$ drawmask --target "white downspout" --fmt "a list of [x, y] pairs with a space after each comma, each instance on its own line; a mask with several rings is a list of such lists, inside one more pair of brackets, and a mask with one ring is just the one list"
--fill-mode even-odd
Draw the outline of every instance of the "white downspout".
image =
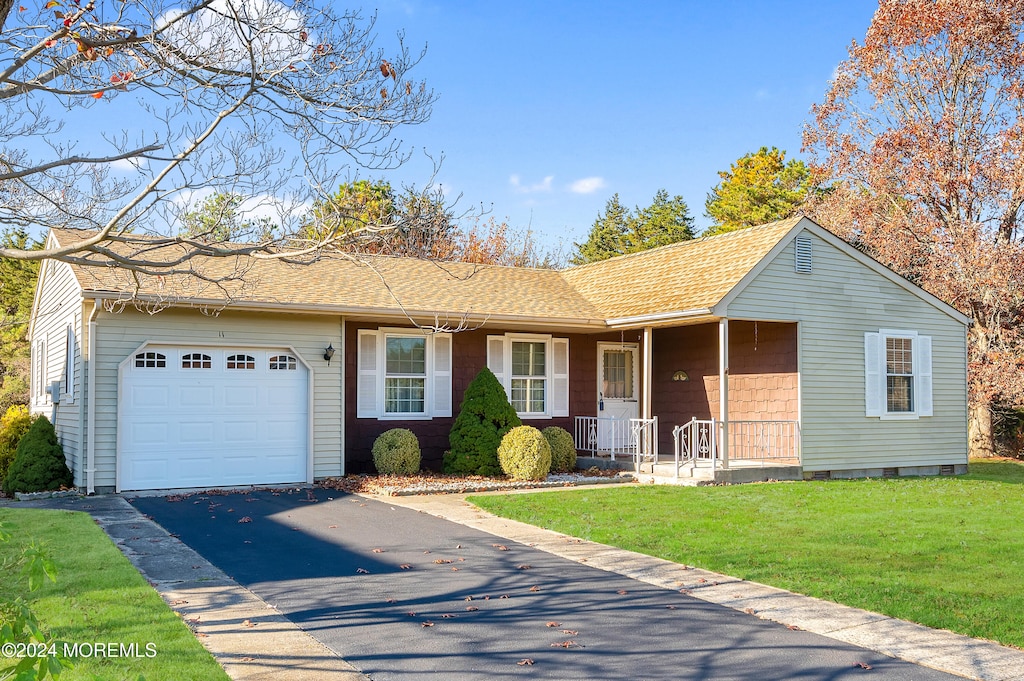
[[720, 448], [720, 457], [723, 469], [728, 469], [729, 465], [728, 459], [729, 449], [729, 417], [728, 412], [729, 390], [729, 338], [728, 319], [724, 318], [719, 320], [719, 371], [720, 393], [719, 418], [722, 430], [719, 442]]
[[95, 359], [97, 318], [101, 306], [100, 299], [93, 299], [93, 308], [88, 319], [88, 367], [87, 406], [86, 404], [88, 430], [86, 458], [87, 495], [95, 494], [95, 433], [96, 363]]

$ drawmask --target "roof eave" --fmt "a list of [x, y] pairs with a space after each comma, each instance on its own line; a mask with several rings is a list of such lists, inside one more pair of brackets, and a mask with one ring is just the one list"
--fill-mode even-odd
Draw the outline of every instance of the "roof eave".
[[[399, 319], [418, 324], [431, 325], [439, 321], [472, 326], [499, 323], [521, 324], [535, 326], [579, 329], [587, 331], [605, 330], [607, 326], [604, 319], [580, 317], [547, 317], [532, 315], [500, 314], [379, 307], [289, 303], [277, 303], [270, 301], [227, 301], [216, 299], [189, 298], [171, 302], [152, 296], [140, 295], [124, 302], [129, 303], [133, 301], [163, 303], [172, 308], [221, 307], [225, 309], [252, 312], [269, 312], [291, 314], [321, 314], [375, 318], [390, 320]], [[122, 293], [108, 291], [88, 291], [90, 297], [110, 300], [125, 299]]]
[[607, 327], [616, 329], [637, 328], [647, 326], [665, 326], [680, 322], [690, 322], [710, 320], [715, 319], [711, 309], [707, 308], [649, 314], [607, 319]]

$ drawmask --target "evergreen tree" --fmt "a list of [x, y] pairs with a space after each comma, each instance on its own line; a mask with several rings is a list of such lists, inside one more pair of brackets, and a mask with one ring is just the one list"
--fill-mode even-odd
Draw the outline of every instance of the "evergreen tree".
[[451, 450], [443, 456], [443, 472], [464, 475], [502, 475], [502, 470], [498, 461], [497, 451], [504, 435], [513, 428], [522, 425], [503, 388], [495, 376], [488, 368], [483, 367], [466, 389], [459, 413], [454, 422], [449, 437]]
[[592, 227], [586, 242], [575, 244], [578, 252], [569, 260], [576, 265], [603, 260], [619, 255], [637, 252], [693, 238], [693, 221], [687, 205], [681, 196], [669, 197], [667, 190], [659, 189], [650, 205], [645, 208], [637, 207], [635, 212], [627, 210], [620, 201], [618, 194], [613, 195], [606, 204], [604, 212], [599, 214]]
[[764, 224], [792, 216], [808, 197], [812, 188], [810, 169], [802, 162], [795, 159], [785, 162], [785, 152], [773, 147], [761, 147], [757, 152], [746, 154], [731, 165], [729, 170], [718, 173], [722, 181], [711, 190], [706, 199], [706, 215], [717, 222], [705, 234], [716, 234]]

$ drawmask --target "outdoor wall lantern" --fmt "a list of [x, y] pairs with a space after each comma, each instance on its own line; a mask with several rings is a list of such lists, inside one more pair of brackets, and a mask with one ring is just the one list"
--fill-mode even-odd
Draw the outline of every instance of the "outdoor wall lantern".
[[329, 347], [325, 348], [323, 357], [327, 361], [328, 366], [335, 353], [335, 350], [330, 342], [328, 346]]
[[689, 381], [689, 377], [687, 373], [682, 370], [678, 370], [673, 374], [672, 381]]

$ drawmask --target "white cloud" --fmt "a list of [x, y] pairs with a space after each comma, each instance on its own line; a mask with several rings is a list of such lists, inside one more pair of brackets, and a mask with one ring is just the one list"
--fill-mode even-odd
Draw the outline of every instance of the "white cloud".
[[607, 186], [604, 178], [597, 176], [592, 176], [576, 180], [569, 186], [569, 190], [574, 193], [581, 194], [590, 194]]
[[554, 177], [550, 175], [545, 177], [541, 182], [528, 185], [523, 185], [518, 175], [514, 174], [509, 177], [509, 183], [517, 193], [526, 193], [549, 192], [552, 190], [552, 185]]
[[134, 158], [132, 159], [120, 159], [110, 163], [111, 169], [118, 172], [128, 174], [137, 172], [148, 167], [149, 163], [148, 159], [140, 158]]

